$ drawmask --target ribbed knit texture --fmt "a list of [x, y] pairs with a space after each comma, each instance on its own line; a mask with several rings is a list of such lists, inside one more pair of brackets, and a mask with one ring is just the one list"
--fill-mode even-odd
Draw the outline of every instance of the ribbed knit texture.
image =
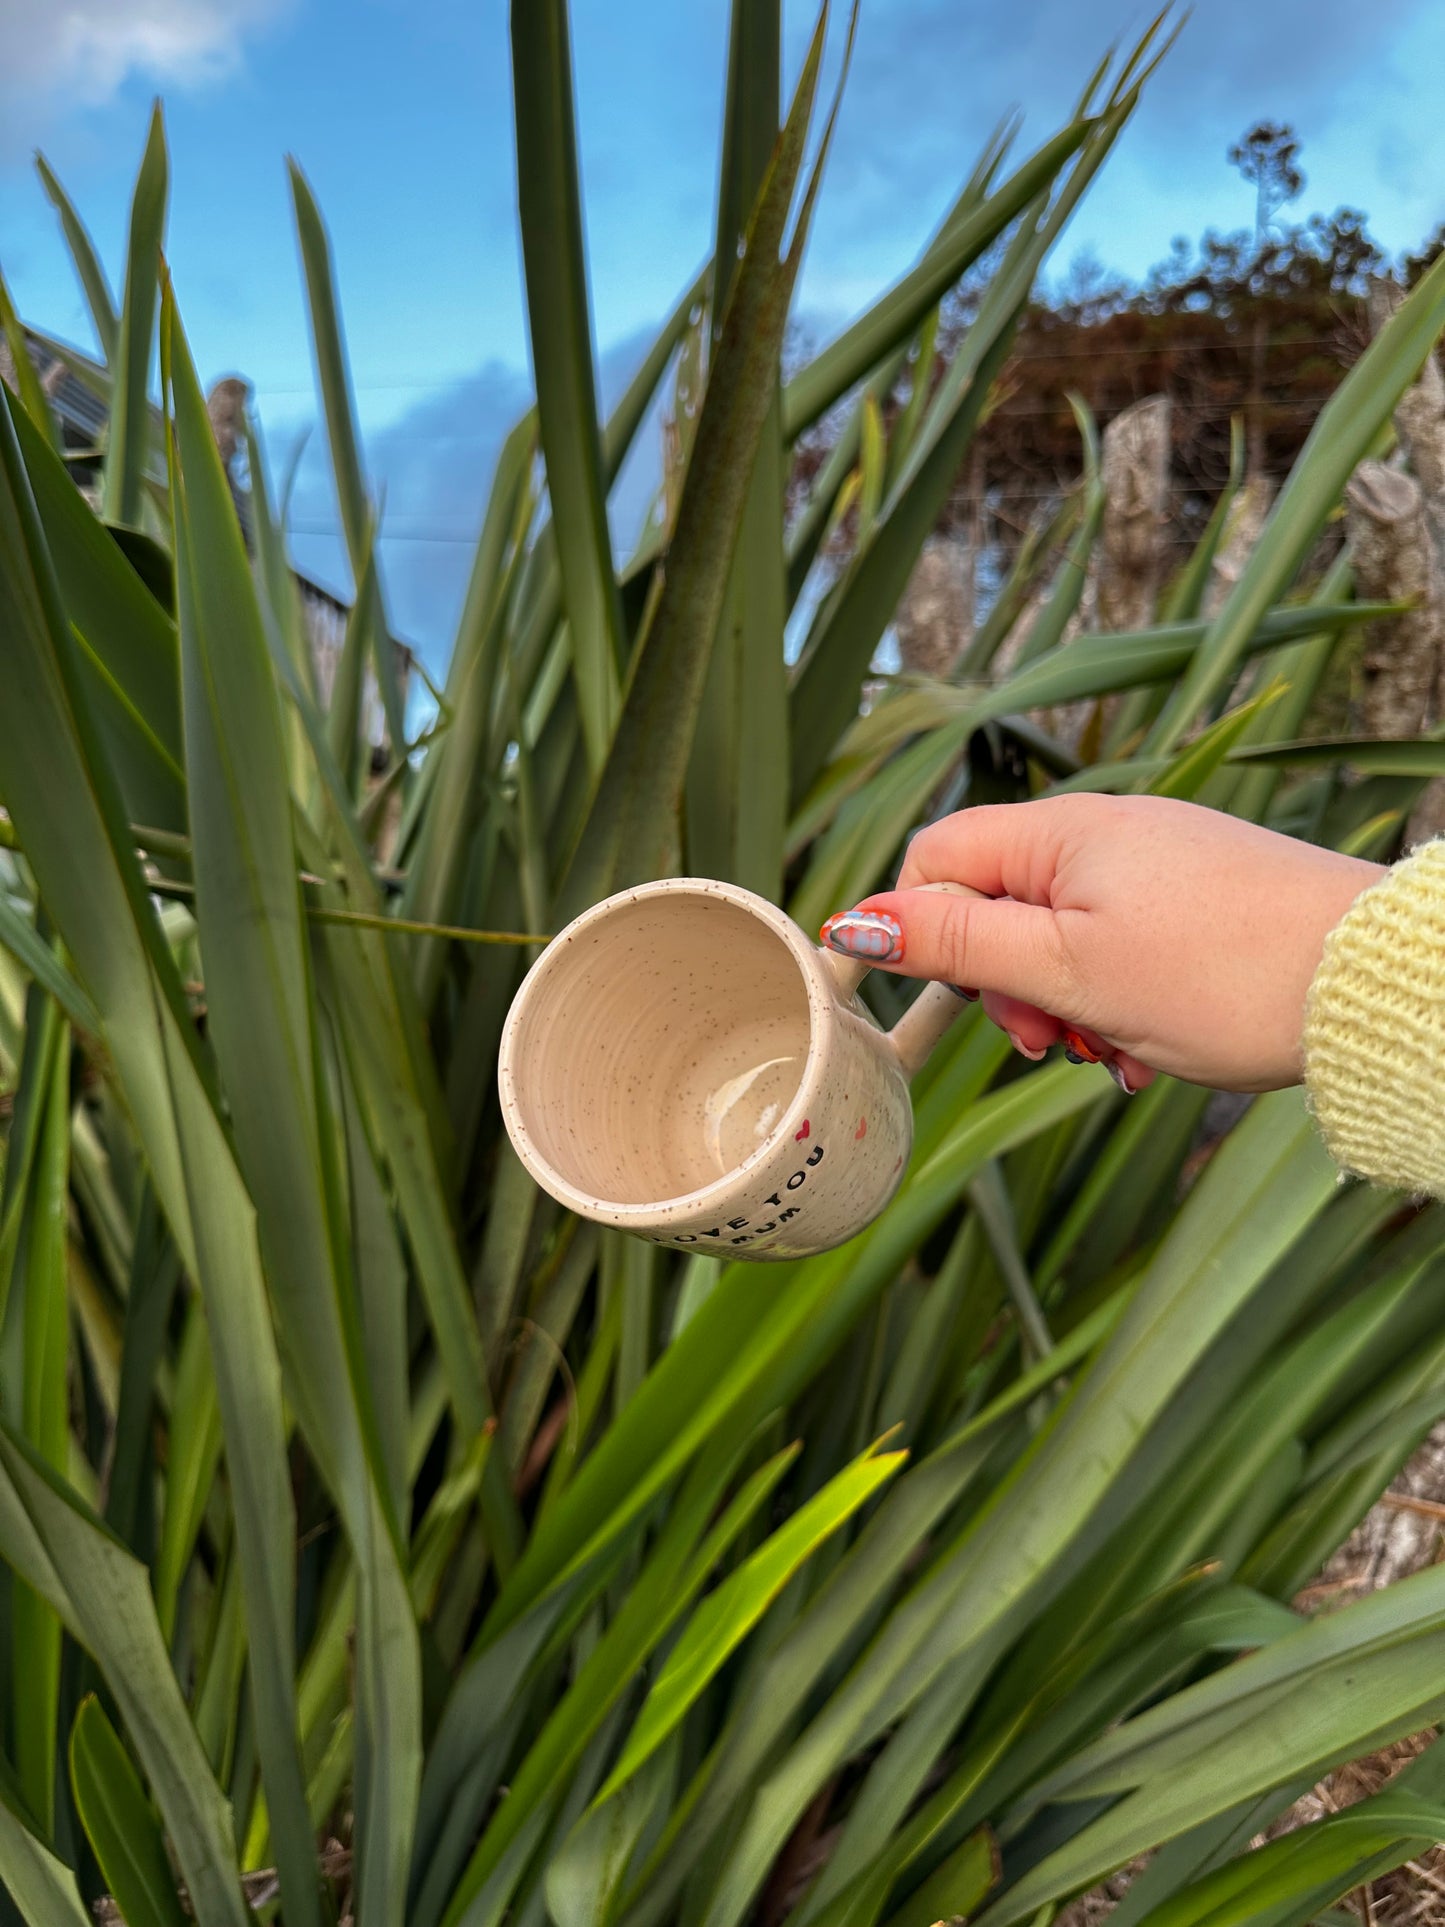
[[1307, 1092], [1331, 1156], [1347, 1170], [1379, 1183], [1413, 1192], [1445, 1196], [1445, 839], [1425, 845], [1360, 896], [1330, 936], [1309, 993], [1303, 1043]]

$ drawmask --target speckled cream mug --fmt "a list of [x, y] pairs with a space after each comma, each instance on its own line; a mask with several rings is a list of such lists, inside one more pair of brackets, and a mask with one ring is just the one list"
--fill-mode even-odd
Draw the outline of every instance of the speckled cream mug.
[[520, 1160], [542, 1188], [576, 1213], [667, 1247], [747, 1260], [786, 1260], [822, 1252], [856, 1235], [884, 1209], [900, 1183], [913, 1141], [908, 1081], [965, 1004], [944, 984], [927, 985], [892, 1031], [883, 1033], [856, 994], [868, 966], [818, 947], [779, 908], [750, 891], [718, 881], [678, 877], [627, 890], [588, 909], [551, 942], [523, 982], [506, 1020], [500, 1051], [499, 1088], [503, 1119]]

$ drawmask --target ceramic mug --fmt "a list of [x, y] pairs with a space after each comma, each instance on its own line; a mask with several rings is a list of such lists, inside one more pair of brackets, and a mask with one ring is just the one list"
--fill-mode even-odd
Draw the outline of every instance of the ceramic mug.
[[671, 1248], [745, 1260], [787, 1260], [822, 1252], [854, 1236], [884, 1209], [901, 1181], [913, 1140], [908, 1081], [965, 1004], [942, 984], [927, 985], [892, 1031], [884, 1034], [855, 993], [868, 966], [817, 946], [777, 907], [750, 891], [718, 881], [678, 878], [627, 890], [588, 909], [553, 940], [525, 978], [506, 1020], [500, 1049], [499, 1088], [503, 1118], [519, 1159], [541, 1187], [576, 1213]]

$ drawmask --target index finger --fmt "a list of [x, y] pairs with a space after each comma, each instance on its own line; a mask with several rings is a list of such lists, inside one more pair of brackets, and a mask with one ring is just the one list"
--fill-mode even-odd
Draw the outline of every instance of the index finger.
[[993, 898], [1007, 896], [1022, 904], [1049, 905], [1066, 829], [1065, 816], [1049, 798], [1034, 802], [976, 806], [938, 820], [917, 833], [908, 846], [896, 888], [913, 889], [941, 881], [957, 882]]

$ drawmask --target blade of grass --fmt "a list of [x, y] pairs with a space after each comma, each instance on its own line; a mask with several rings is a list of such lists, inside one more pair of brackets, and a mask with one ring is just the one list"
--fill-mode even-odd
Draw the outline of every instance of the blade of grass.
[[[484, 779], [491, 766], [489, 739], [497, 703], [507, 599], [522, 553], [522, 537], [533, 506], [529, 477], [536, 451], [536, 418], [529, 414], [511, 430], [498, 456], [485, 520], [473, 564], [447, 681], [453, 719], [446, 735], [426, 758], [427, 807], [411, 851], [401, 909], [406, 918], [443, 924], [456, 919], [462, 874], [485, 796]], [[431, 1005], [446, 957], [446, 946], [436, 943], [418, 947], [416, 976], [423, 1005]]]
[[[793, 610], [816, 556], [849, 510], [848, 480], [856, 476], [864, 403], [869, 397], [880, 406], [891, 394], [908, 365], [909, 349], [900, 347], [881, 361], [869, 377], [850, 415], [840, 428], [813, 483], [807, 503], [794, 522], [787, 539], [788, 609]], [[1017, 129], [1017, 119], [1002, 121], [985, 146], [973, 171], [924, 253], [924, 262], [936, 258], [962, 226], [980, 208]], [[911, 425], [898, 445], [900, 463], [915, 441], [922, 410], [931, 389], [929, 380], [915, 380], [906, 413]], [[923, 366], [923, 339], [930, 327], [932, 310], [914, 347], [919, 350], [918, 367]], [[896, 469], [888, 475], [889, 487], [896, 479]]]
[[986, 673], [1023, 609], [1035, 580], [1055, 549], [1072, 534], [1083, 504], [1082, 495], [1077, 490], [1066, 495], [1056, 510], [1044, 521], [1031, 526], [1020, 545], [1008, 575], [999, 589], [995, 601], [956, 666], [953, 679], [962, 682]]
[[1445, 772], [1445, 740], [1427, 737], [1382, 741], [1377, 739], [1345, 737], [1312, 741], [1258, 744], [1234, 749], [1227, 758], [1232, 764], [1290, 768], [1332, 768], [1343, 764], [1365, 775], [1435, 776]]

